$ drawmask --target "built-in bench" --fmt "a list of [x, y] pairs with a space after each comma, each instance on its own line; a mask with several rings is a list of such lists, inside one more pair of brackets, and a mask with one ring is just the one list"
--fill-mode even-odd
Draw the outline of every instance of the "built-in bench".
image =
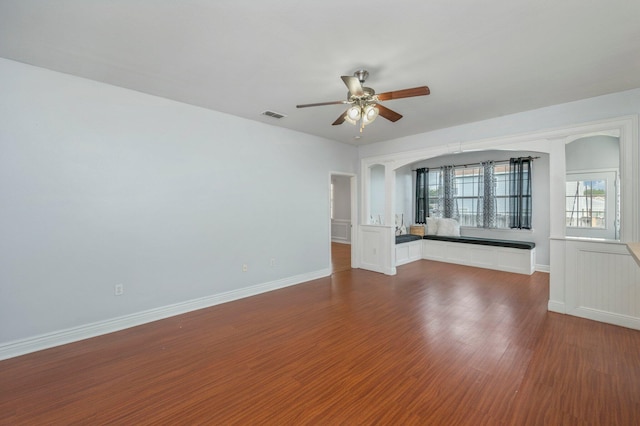
[[442, 236], [434, 235], [426, 235], [422, 238], [427, 240], [442, 241], [471, 244], [498, 247], [522, 249], [527, 250], [531, 250], [535, 248], [535, 242], [506, 240], [498, 239], [493, 239], [462, 236], [458, 237]]
[[422, 240], [422, 237], [417, 235], [409, 234], [404, 234], [402, 235], [397, 235], [395, 238], [396, 244], [400, 244], [413, 241], [418, 241]]
[[395, 236], [396, 242], [396, 266], [401, 265], [422, 259], [422, 251], [423, 241], [422, 236], [410, 234], [405, 234]]
[[505, 271], [531, 275], [535, 270], [535, 242], [519, 241], [460, 236], [456, 237], [432, 235], [427, 235], [423, 237], [415, 235], [401, 235], [396, 237], [396, 265], [400, 265], [421, 259], [426, 259]]

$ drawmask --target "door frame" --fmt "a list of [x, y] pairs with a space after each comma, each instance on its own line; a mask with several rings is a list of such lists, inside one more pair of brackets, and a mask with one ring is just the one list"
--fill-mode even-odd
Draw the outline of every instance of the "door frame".
[[329, 228], [328, 237], [329, 243], [328, 247], [329, 251], [329, 271], [331, 268], [331, 244], [332, 240], [331, 235], [331, 221], [330, 204], [332, 177], [335, 176], [345, 176], [350, 178], [350, 231], [351, 253], [351, 268], [359, 268], [359, 264], [358, 249], [359, 245], [357, 228], [358, 222], [358, 203], [357, 190], [358, 186], [357, 179], [357, 175], [353, 173], [331, 171], [329, 174], [328, 179], [328, 193], [329, 205], [328, 214]]

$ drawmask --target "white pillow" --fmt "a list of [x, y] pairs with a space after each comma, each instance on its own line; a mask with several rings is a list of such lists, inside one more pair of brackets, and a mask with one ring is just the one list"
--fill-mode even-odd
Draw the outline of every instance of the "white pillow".
[[460, 237], [460, 226], [456, 219], [440, 219], [438, 225], [437, 235], [441, 236]]
[[437, 218], [430, 218], [429, 216], [426, 220], [425, 229], [426, 235], [436, 235], [438, 231], [438, 223], [439, 219]]

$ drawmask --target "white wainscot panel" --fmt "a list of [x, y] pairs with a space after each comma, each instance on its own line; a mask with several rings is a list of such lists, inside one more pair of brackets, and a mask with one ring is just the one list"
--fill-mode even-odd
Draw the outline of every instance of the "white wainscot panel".
[[446, 261], [447, 257], [445, 250], [443, 248], [444, 244], [430, 244], [423, 240], [423, 258], [432, 260], [441, 261]]
[[361, 243], [360, 248], [361, 253], [360, 257], [361, 261], [360, 268], [395, 276], [395, 250], [392, 250], [395, 240], [394, 229], [393, 227], [377, 225], [360, 225], [360, 239]]
[[493, 250], [487, 250], [483, 247], [469, 247], [468, 251], [470, 259], [471, 264], [482, 267], [487, 268], [492, 268], [495, 259], [495, 255]]
[[332, 219], [331, 224], [331, 237], [332, 241], [337, 242], [342, 242], [346, 243], [350, 242], [350, 235], [351, 223], [349, 220], [337, 219]]
[[529, 250], [470, 244], [464, 243], [429, 240], [422, 240], [423, 245], [422, 250], [423, 258], [426, 259], [459, 264], [470, 266], [485, 268], [531, 275], [535, 269], [535, 249]]
[[422, 259], [422, 240], [418, 240], [395, 245], [396, 252], [396, 264], [397, 266], [401, 265]]
[[512, 249], [499, 248], [496, 252], [495, 258], [496, 264], [496, 269], [512, 272], [533, 274], [535, 268], [535, 257], [536, 253], [535, 249], [530, 250]]
[[588, 242], [567, 242], [567, 263], [566, 275], [567, 291], [567, 313], [582, 317], [632, 328], [640, 329], [640, 269], [627, 250], [624, 244]]

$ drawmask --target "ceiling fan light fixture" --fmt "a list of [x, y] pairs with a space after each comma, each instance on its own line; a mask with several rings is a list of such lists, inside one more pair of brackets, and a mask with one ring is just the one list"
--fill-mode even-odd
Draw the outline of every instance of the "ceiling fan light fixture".
[[362, 111], [360, 107], [361, 106], [353, 105], [355, 106], [350, 107], [347, 112], [347, 118], [351, 119], [354, 123], [360, 119], [362, 115]]
[[363, 119], [365, 125], [369, 124], [375, 120], [379, 114], [379, 110], [374, 103], [370, 105], [368, 105], [364, 108]]

